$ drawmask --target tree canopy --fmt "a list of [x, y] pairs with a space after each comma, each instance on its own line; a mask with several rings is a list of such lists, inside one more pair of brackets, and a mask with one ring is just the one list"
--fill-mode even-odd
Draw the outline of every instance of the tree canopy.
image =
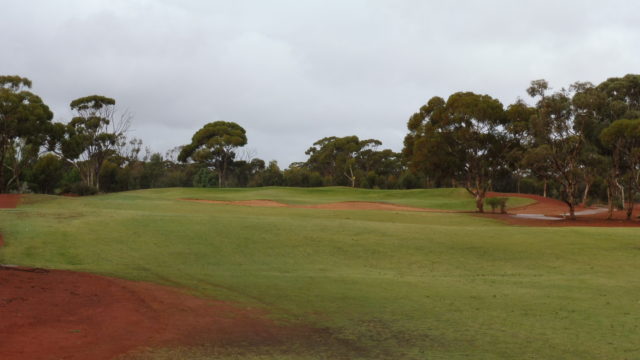
[[37, 155], [40, 146], [44, 145], [50, 130], [50, 124], [53, 114], [43, 102], [40, 97], [29, 91], [32, 84], [29, 79], [17, 76], [0, 76], [0, 194], [7, 191], [6, 170], [10, 169], [14, 174], [19, 172], [19, 167], [23, 162], [7, 159], [7, 155], [11, 152], [15, 155], [22, 153], [17, 147], [17, 141], [21, 140], [22, 146], [33, 147]]
[[247, 144], [246, 130], [234, 122], [216, 121], [205, 125], [193, 135], [191, 144], [184, 145], [178, 156], [178, 161], [185, 162], [191, 160], [212, 168], [216, 170], [218, 174], [218, 185], [222, 187], [226, 178], [227, 168], [236, 155], [234, 150]]

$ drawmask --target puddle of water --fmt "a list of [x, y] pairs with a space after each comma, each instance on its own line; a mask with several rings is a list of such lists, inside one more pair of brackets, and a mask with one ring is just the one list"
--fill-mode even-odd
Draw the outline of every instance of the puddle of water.
[[548, 216], [541, 214], [514, 214], [516, 215], [512, 215], [512, 217], [528, 219], [543, 220], [550, 220], [554, 221], [563, 220], [563, 218], [557, 217]]

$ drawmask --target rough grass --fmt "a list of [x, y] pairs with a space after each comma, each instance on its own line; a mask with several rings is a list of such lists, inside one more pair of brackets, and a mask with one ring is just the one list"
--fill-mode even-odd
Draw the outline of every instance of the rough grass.
[[[543, 228], [510, 227], [489, 219], [460, 214], [272, 208], [260, 208], [184, 202], [175, 199], [187, 197], [227, 200], [270, 199], [292, 203], [316, 203], [351, 200], [384, 201], [408, 205], [463, 210], [473, 208], [473, 200], [458, 190], [380, 191], [338, 188], [320, 189], [267, 188], [263, 189], [168, 189], [131, 192], [84, 198], [29, 197], [20, 209], [0, 211], [0, 224], [7, 246], [0, 251], [0, 263], [7, 263], [84, 271], [187, 288], [199, 295], [237, 301], [269, 309], [274, 317], [298, 320], [331, 330], [335, 337], [368, 349], [361, 358], [432, 359], [640, 359], [640, 234], [636, 228]], [[341, 357], [337, 354], [318, 353], [312, 344], [297, 344], [289, 349], [162, 349], [148, 355], [153, 359], [223, 359], [244, 358], [267, 359], [305, 359]]]

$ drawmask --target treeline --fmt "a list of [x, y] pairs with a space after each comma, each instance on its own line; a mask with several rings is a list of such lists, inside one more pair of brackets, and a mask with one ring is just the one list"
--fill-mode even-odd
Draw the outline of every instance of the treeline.
[[640, 175], [640, 75], [627, 75], [621, 78], [611, 78], [597, 85], [585, 82], [576, 82], [567, 89], [552, 91], [545, 80], [534, 80], [526, 91], [536, 101], [532, 106], [520, 100], [504, 108], [499, 101], [489, 96], [465, 92], [453, 94], [447, 99], [434, 97], [409, 119], [408, 125], [409, 133], [405, 138], [403, 156], [412, 171], [423, 174], [430, 186], [463, 186], [476, 197], [478, 210], [482, 211], [485, 195], [491, 189], [524, 191], [534, 193], [551, 194], [567, 203], [571, 219], [574, 215], [576, 205], [596, 200], [608, 202], [610, 218], [615, 207], [626, 208], [628, 220], [632, 217], [634, 204], [638, 199]]
[[463, 187], [476, 197], [478, 210], [482, 211], [487, 191], [539, 193], [565, 200], [572, 217], [576, 205], [596, 201], [607, 202], [612, 213], [615, 207], [626, 208], [629, 219], [638, 195], [640, 176], [640, 75], [628, 75], [620, 78], [611, 78], [598, 85], [578, 81], [569, 87], [553, 91], [545, 80], [534, 80], [526, 91], [534, 100], [533, 105], [520, 100], [506, 107], [491, 96], [465, 92], [456, 93], [446, 98], [434, 97], [410, 117], [402, 153], [380, 148], [382, 143], [375, 139], [360, 139], [356, 136], [321, 138], [307, 150], [308, 159], [282, 170], [276, 162], [254, 158], [243, 148], [248, 142], [245, 130], [237, 123], [221, 121], [209, 123], [196, 132], [189, 143], [161, 154], [144, 147], [141, 140], [128, 138], [131, 116], [117, 111], [114, 98], [93, 95], [73, 100], [70, 107], [74, 115], [67, 123], [52, 123], [53, 114], [37, 95], [30, 91], [31, 81], [18, 76], [0, 76], [0, 192], [36, 192], [62, 194], [87, 194], [148, 188], [183, 186], [208, 187], [285, 186], [311, 187], [336, 185], [366, 188], [399, 189], [430, 187]]
[[337, 185], [377, 188], [404, 188], [422, 186], [415, 176], [406, 171], [399, 154], [389, 150], [377, 150], [381, 143], [377, 140], [360, 140], [354, 136], [339, 138], [334, 137], [321, 139], [308, 150], [309, 160], [303, 163], [295, 163], [283, 170], [275, 161], [268, 162], [252, 156], [241, 148], [248, 143], [245, 130], [236, 123], [220, 121], [207, 124], [193, 136], [192, 142], [161, 154], [144, 147], [142, 140], [127, 138], [132, 119], [129, 114], [118, 112], [115, 99], [98, 95], [87, 96], [71, 101], [72, 118], [66, 123], [53, 122], [53, 113], [40, 97], [31, 92], [31, 80], [18, 76], [0, 76], [0, 192], [30, 192], [85, 195], [98, 193], [160, 187], [283, 186], [309, 187]]

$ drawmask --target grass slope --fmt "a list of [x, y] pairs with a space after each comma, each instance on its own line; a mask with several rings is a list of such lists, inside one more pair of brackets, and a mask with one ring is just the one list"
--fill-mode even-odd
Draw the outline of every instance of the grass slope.
[[[274, 200], [288, 204], [319, 204], [346, 201], [363, 201], [384, 202], [417, 207], [449, 210], [472, 211], [476, 209], [475, 204], [465, 190], [459, 188], [441, 189], [389, 190], [356, 189], [345, 187], [299, 188], [266, 187], [262, 188], [242, 188], [220, 189], [189, 189], [189, 193], [198, 199], [236, 201], [241, 200]], [[508, 205], [514, 207], [530, 204], [533, 200], [515, 197], [510, 197]], [[162, 189], [162, 195], [169, 197], [180, 197], [185, 189]]]
[[[640, 246], [637, 228], [527, 228], [506, 226], [494, 221], [462, 214], [263, 208], [194, 203], [175, 200], [186, 197], [228, 200], [270, 199], [291, 203], [315, 203], [350, 200], [385, 201], [409, 205], [450, 209], [471, 209], [474, 201], [458, 190], [375, 191], [339, 188], [319, 189], [268, 188], [264, 189], [170, 189], [139, 191], [84, 198], [29, 197], [22, 208], [0, 211], [0, 225], [8, 245], [0, 251], [0, 263], [6, 263], [85, 271], [188, 288], [195, 293], [268, 308], [275, 316], [299, 320], [331, 329], [335, 336], [367, 349], [361, 358], [454, 359], [640, 359]], [[203, 359], [224, 358], [287, 359], [339, 357], [356, 358], [351, 353], [320, 353], [311, 346], [293, 349], [260, 349], [258, 353], [215, 353], [219, 350], [167, 350], [154, 353], [154, 359]]]

